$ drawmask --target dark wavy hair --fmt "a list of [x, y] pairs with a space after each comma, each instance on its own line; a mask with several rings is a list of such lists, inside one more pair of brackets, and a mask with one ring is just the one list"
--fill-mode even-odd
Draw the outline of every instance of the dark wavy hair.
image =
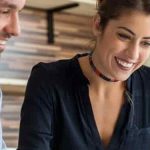
[[143, 12], [146, 14], [150, 15], [150, 0], [97, 0], [97, 12], [101, 19], [100, 18], [100, 22], [99, 24], [102, 30], [106, 27], [109, 21], [109, 20], [113, 19], [117, 19], [118, 18], [124, 13], [129, 13], [127, 12], [135, 10]]

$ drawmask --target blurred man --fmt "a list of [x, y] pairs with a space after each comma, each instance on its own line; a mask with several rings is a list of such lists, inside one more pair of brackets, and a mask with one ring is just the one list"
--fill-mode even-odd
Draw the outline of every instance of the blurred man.
[[[19, 16], [19, 11], [24, 7], [25, 3], [26, 0], [0, 0], [0, 53], [4, 51], [6, 44], [9, 39], [10, 38], [14, 36], [18, 36], [20, 33]], [[1, 120], [0, 122], [0, 150], [4, 150], [6, 148], [5, 144], [2, 139], [2, 133]], [[0, 113], [1, 111], [2, 97], [2, 93], [0, 89]]]

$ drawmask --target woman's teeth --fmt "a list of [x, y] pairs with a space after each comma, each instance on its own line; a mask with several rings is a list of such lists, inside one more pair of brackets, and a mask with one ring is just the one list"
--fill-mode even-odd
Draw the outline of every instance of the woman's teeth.
[[131, 63], [121, 60], [117, 58], [116, 61], [117, 59], [118, 64], [119, 64], [124, 67], [129, 68], [131, 68], [133, 65], [133, 63]]

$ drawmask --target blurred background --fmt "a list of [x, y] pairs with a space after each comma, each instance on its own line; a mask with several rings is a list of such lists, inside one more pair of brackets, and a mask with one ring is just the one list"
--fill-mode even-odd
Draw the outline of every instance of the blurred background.
[[[39, 62], [50, 62], [55, 61], [59, 59], [67, 59], [72, 57], [78, 53], [83, 53], [89, 51], [89, 46], [93, 38], [91, 29], [92, 23], [92, 17], [96, 12], [96, 0], [34, 0], [28, 0], [24, 9], [20, 14], [20, 21], [22, 32], [21, 36], [10, 40], [7, 45], [6, 51], [2, 54], [0, 62], [0, 84], [3, 91], [3, 111], [2, 115], [3, 131], [4, 140], [9, 148], [16, 148], [17, 146], [19, 129], [20, 115], [21, 106], [23, 102], [24, 97], [24, 93], [26, 86], [27, 80], [29, 77], [32, 67]], [[148, 60], [147, 65], [150, 64]]]
[[87, 51], [92, 38], [91, 27], [92, 16], [96, 13], [96, 0], [34, 0], [28, 0], [24, 9], [20, 14], [20, 22], [22, 31], [21, 36], [12, 39], [7, 43], [7, 47], [4, 53], [2, 54], [0, 62], [0, 83], [3, 93], [2, 119], [3, 127], [3, 136], [6, 143], [9, 148], [16, 148], [17, 146], [19, 129], [20, 115], [21, 106], [23, 102], [24, 97], [24, 93], [26, 86], [27, 80], [30, 74], [32, 67], [39, 62], [48, 62], [55, 61], [59, 59], [67, 59], [72, 57], [78, 53], [83, 53]]

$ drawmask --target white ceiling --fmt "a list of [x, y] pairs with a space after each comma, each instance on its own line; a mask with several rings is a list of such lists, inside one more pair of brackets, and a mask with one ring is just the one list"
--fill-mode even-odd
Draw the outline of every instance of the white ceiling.
[[47, 9], [49, 8], [53, 8], [57, 6], [60, 6], [66, 4], [72, 3], [76, 1], [84, 1], [82, 2], [78, 2], [79, 4], [79, 6], [75, 8], [71, 8], [67, 10], [65, 10], [65, 11], [77, 14], [86, 15], [90, 16], [95, 14], [96, 10], [96, 0], [27, 0], [26, 5], [27, 6], [35, 7], [39, 8], [43, 8]]

